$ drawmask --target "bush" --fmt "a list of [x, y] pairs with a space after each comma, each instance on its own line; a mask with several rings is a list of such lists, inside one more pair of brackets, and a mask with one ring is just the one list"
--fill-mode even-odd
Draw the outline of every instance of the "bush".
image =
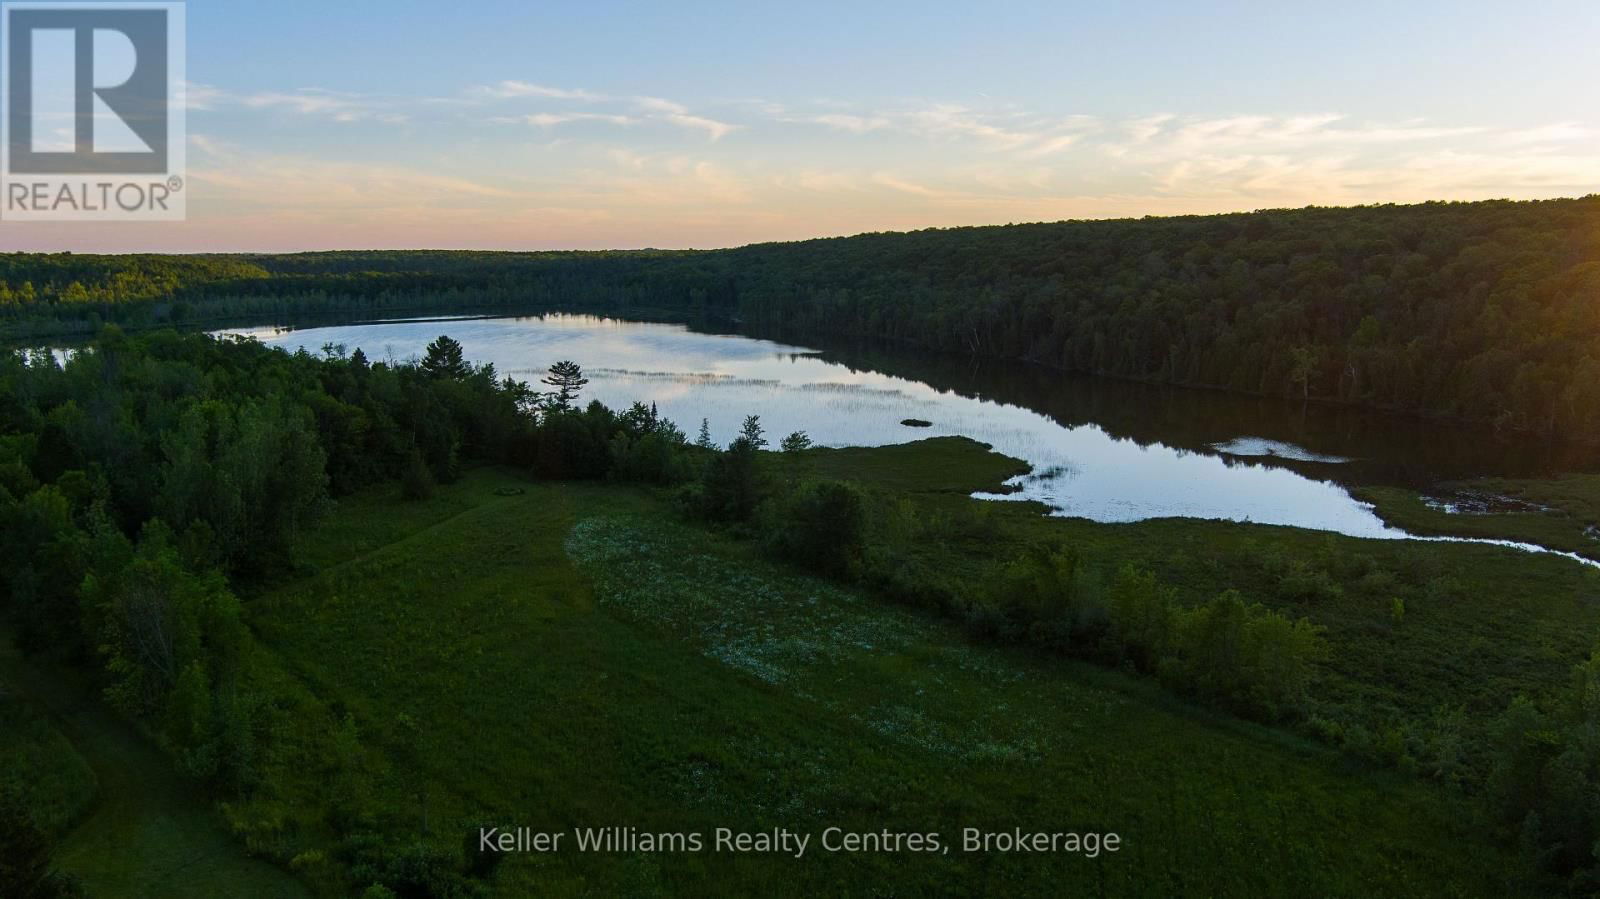
[[1118, 656], [1129, 659], [1141, 670], [1154, 671], [1161, 657], [1170, 652], [1176, 623], [1176, 590], [1161, 584], [1153, 573], [1127, 565], [1121, 569], [1110, 591], [1110, 615], [1111, 633]]
[[19, 795], [7, 788], [0, 788], [0, 895], [22, 899], [70, 899], [84, 895], [81, 887], [74, 879], [50, 868], [50, 860], [53, 848], [49, 840], [32, 819]]
[[860, 490], [849, 484], [825, 481], [805, 484], [796, 490], [777, 507], [769, 530], [768, 547], [775, 555], [822, 574], [842, 578], [852, 577], [859, 571], [865, 543], [865, 504]]
[[389, 844], [376, 834], [360, 834], [347, 841], [343, 851], [349, 858], [351, 875], [356, 882], [382, 888], [401, 899], [466, 899], [486, 894], [481, 883], [465, 875], [454, 854], [439, 847], [422, 842], [396, 846]]
[[1508, 832], [1516, 832], [1525, 854], [1536, 869], [1568, 878], [1574, 895], [1590, 895], [1600, 882], [1600, 650], [1574, 668], [1572, 686], [1563, 707], [1546, 713], [1522, 696], [1513, 701], [1493, 729], [1493, 766], [1485, 788], [1488, 803]]
[[1294, 620], [1258, 604], [1247, 603], [1238, 592], [1230, 589], [1203, 605], [1178, 615], [1175, 648], [1179, 664], [1168, 669], [1169, 677], [1179, 674], [1178, 687], [1215, 698], [1244, 711], [1273, 720], [1302, 710], [1313, 664], [1326, 653], [1320, 628], [1303, 619]]
[[407, 455], [401, 481], [402, 496], [410, 500], [425, 500], [433, 495], [436, 484], [433, 474], [420, 453], [413, 448]]
[[1087, 575], [1078, 551], [1049, 544], [1040, 544], [1031, 547], [1020, 557], [1003, 566], [989, 582], [988, 604], [1004, 615], [1003, 635], [1012, 638], [1022, 636], [1039, 646], [1086, 656], [1108, 629], [1108, 613]]
[[689, 462], [682, 450], [682, 434], [674, 431], [651, 431], [637, 437], [621, 431], [612, 437], [609, 447], [611, 463], [610, 477], [621, 481], [669, 485], [687, 480], [690, 476]]
[[734, 523], [748, 522], [753, 518], [762, 498], [762, 483], [758, 469], [757, 448], [751, 442], [741, 439], [735, 441], [727, 451], [715, 454], [705, 468], [701, 483], [699, 516], [711, 522]]
[[547, 412], [537, 431], [537, 472], [540, 477], [550, 479], [597, 479], [605, 476], [610, 463], [608, 423], [601, 414], [592, 411], [580, 413], [568, 410]]
[[1303, 560], [1290, 561], [1278, 576], [1277, 592], [1285, 601], [1300, 602], [1332, 601], [1340, 598], [1343, 592], [1326, 571]]

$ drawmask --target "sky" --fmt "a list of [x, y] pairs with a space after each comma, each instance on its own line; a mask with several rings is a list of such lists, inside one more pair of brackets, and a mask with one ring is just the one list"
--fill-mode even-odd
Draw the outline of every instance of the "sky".
[[181, 223], [0, 223], [0, 250], [147, 251], [279, 251], [351, 248], [704, 248], [882, 230], [1387, 202], [1579, 196], [1600, 191], [1600, 13], [1592, 2], [1188, 3], [705, 2], [639, 3], [193, 0], [187, 10], [188, 221]]

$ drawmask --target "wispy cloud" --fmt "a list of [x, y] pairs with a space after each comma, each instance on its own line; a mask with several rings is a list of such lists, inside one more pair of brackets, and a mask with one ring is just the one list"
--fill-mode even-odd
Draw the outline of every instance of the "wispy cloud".
[[860, 134], [890, 127], [891, 123], [889, 118], [882, 116], [867, 116], [832, 113], [827, 113], [801, 118], [792, 118], [787, 121], [814, 123], [838, 130]]
[[662, 120], [677, 126], [690, 129], [703, 130], [712, 141], [716, 141], [739, 128], [740, 126], [690, 114], [668, 113], [656, 117]]
[[950, 104], [941, 104], [910, 113], [907, 118], [913, 127], [929, 135], [940, 136], [973, 137], [1002, 149], [1015, 149], [1036, 139], [1038, 135], [1025, 130], [1017, 130], [1013, 126], [997, 124], [994, 116], [981, 114], [962, 106]]
[[[616, 97], [580, 88], [557, 88], [516, 80], [505, 80], [492, 85], [477, 86], [466, 90], [466, 97], [475, 102], [505, 102], [523, 100], [550, 100], [562, 102], [565, 107], [559, 111], [544, 110], [516, 115], [497, 115], [489, 118], [490, 122], [502, 124], [513, 121], [545, 127], [574, 122], [603, 122], [618, 125], [632, 125], [651, 120], [702, 133], [715, 142], [743, 126], [696, 113], [679, 101], [645, 95]], [[571, 109], [571, 103], [582, 103], [587, 105], [579, 110]]]
[[1284, 117], [1248, 115], [1186, 120], [1171, 118], [1140, 134], [1135, 142], [1146, 145], [1157, 143], [1176, 152], [1201, 152], [1232, 148], [1270, 149], [1326, 145], [1367, 145], [1424, 142], [1482, 134], [1485, 129], [1478, 127], [1442, 127], [1416, 121], [1393, 124], [1352, 124], [1341, 114], [1325, 113]]
[[339, 95], [325, 91], [308, 89], [292, 93], [268, 92], [246, 95], [236, 98], [237, 102], [251, 108], [281, 108], [301, 114], [314, 115], [326, 115], [346, 120], [353, 116], [366, 112], [358, 100], [349, 95]]
[[1160, 133], [1168, 122], [1174, 120], [1176, 116], [1169, 114], [1158, 114], [1129, 120], [1125, 125], [1130, 141], [1136, 144], [1146, 143]]
[[494, 99], [507, 99], [523, 97], [534, 97], [567, 100], [594, 101], [604, 101], [609, 99], [604, 95], [581, 89], [569, 89], [552, 87], [515, 80], [505, 80], [493, 85], [477, 86], [469, 89], [468, 94]]
[[770, 111], [771, 117], [779, 122], [819, 125], [833, 130], [858, 134], [881, 131], [890, 131], [929, 140], [954, 142], [969, 141], [989, 151], [1018, 153], [1025, 158], [1035, 158], [1054, 154], [1076, 143], [1084, 132], [1098, 128], [1098, 120], [1088, 116], [1070, 116], [1064, 119], [1054, 119], [1007, 110], [981, 110], [958, 104], [938, 103], [908, 108], [862, 112], [819, 111], [812, 113], [800, 113], [781, 107]]
[[185, 81], [178, 88], [178, 102], [188, 109], [195, 110], [206, 110], [211, 109], [223, 94], [215, 87], [204, 84]]
[[872, 176], [873, 183], [904, 193], [912, 194], [923, 197], [936, 198], [945, 196], [946, 192], [936, 190], [927, 186], [909, 181], [889, 173], [880, 172]]
[[1548, 145], [1584, 141], [1593, 141], [1600, 133], [1596, 128], [1588, 127], [1576, 122], [1564, 122], [1539, 127], [1510, 131], [1501, 135], [1502, 142], [1514, 145]]
[[569, 113], [539, 113], [517, 116], [502, 116], [492, 117], [489, 121], [502, 124], [526, 124], [544, 127], [550, 127], [573, 122], [597, 121], [617, 125], [634, 125], [640, 120], [625, 115], [583, 112]]
[[181, 92], [185, 104], [189, 109], [209, 111], [232, 107], [256, 110], [275, 110], [303, 116], [321, 117], [340, 122], [375, 121], [392, 124], [404, 124], [412, 118], [404, 109], [405, 101], [394, 98], [379, 97], [317, 88], [306, 88], [290, 91], [231, 92], [212, 86], [190, 82], [184, 85]]
[[642, 109], [652, 112], [663, 114], [684, 115], [689, 113], [688, 108], [677, 102], [657, 97], [645, 96], [634, 97], [634, 103]]
[[287, 154], [245, 153], [208, 142], [199, 145], [218, 151], [211, 160], [193, 168], [189, 174], [214, 200], [223, 199], [242, 208], [275, 208], [303, 214], [318, 209], [362, 208], [371, 211], [392, 207], [458, 203], [479, 200], [533, 200], [533, 195], [469, 177], [391, 164], [345, 163]]
[[1020, 157], [1032, 159], [1052, 155], [1067, 149], [1079, 141], [1083, 135], [1073, 134], [1066, 134], [1041, 139], [1019, 152]]
[[647, 113], [650, 118], [669, 123], [682, 128], [704, 131], [712, 141], [716, 141], [739, 128], [740, 126], [694, 114], [684, 104], [657, 97], [642, 96], [632, 99], [636, 106]]
[[207, 134], [199, 133], [189, 133], [188, 138], [189, 145], [211, 160], [218, 161], [233, 159], [240, 155], [240, 149], [236, 146]]

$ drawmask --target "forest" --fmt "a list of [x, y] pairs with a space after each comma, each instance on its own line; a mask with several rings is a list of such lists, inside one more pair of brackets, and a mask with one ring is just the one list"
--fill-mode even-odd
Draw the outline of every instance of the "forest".
[[316, 314], [493, 309], [566, 309], [682, 318], [769, 335], [815, 332], [888, 339], [934, 350], [1032, 361], [1070, 371], [1374, 408], [1534, 433], [1587, 444], [1600, 443], [1600, 298], [1600, 196], [1577, 199], [1275, 210], [1225, 215], [943, 229], [749, 246], [730, 250], [507, 253], [455, 252], [340, 252], [206, 257], [23, 255], [0, 256], [0, 332], [19, 339], [66, 333], [90, 334], [103, 322], [142, 326]]

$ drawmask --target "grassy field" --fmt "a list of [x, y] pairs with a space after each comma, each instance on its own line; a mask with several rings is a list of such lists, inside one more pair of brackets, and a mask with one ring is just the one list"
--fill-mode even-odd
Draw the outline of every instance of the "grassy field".
[[[41, 669], [0, 646], [0, 775], [25, 787], [41, 821], [65, 839], [56, 861], [99, 895], [348, 895], [438, 864], [455, 871], [480, 825], [569, 832], [562, 852], [511, 854], [478, 870], [497, 896], [1004, 891], [1016, 895], [1537, 895], [1521, 878], [1513, 841], [1484, 823], [1469, 796], [1491, 721], [1519, 693], [1549, 705], [1600, 632], [1600, 575], [1569, 560], [1480, 545], [1358, 540], [1290, 529], [1179, 519], [1115, 525], [1043, 517], [1035, 504], [970, 500], [1019, 470], [1018, 463], [956, 438], [875, 449], [825, 450], [766, 460], [774, 477], [848, 478], [868, 492], [876, 539], [964, 590], [982, 590], [996, 564], [1041, 541], [1077, 548], [1094, 582], [1130, 562], [1152, 570], [1192, 603], [1229, 588], [1325, 626], [1330, 655], [1316, 670], [1309, 721], [1277, 728], [1243, 722], [1176, 697], [1152, 680], [1023, 649], [974, 642], [955, 620], [769, 562], [754, 543], [683, 522], [665, 492], [606, 484], [536, 483], [508, 470], [477, 469], [423, 501], [403, 501], [393, 486], [345, 498], [299, 542], [292, 571], [247, 595], [249, 690], [261, 697], [259, 783], [248, 799], [216, 808], [175, 774], [169, 761], [62, 672]], [[962, 851], [963, 829], [1118, 833], [1121, 850], [1099, 856]], [[607, 826], [704, 835], [702, 853], [576, 852], [570, 829]], [[828, 827], [854, 832], [937, 833], [948, 853], [828, 852], [818, 844]], [[811, 835], [806, 855], [716, 852], [717, 828]]]
[[[815, 844], [802, 860], [767, 854], [583, 854], [510, 855], [491, 875], [497, 893], [558, 895], [836, 891], [871, 885], [876, 892], [1007, 890], [1015, 894], [1196, 895], [1487, 895], [1512, 891], [1513, 859], [1476, 824], [1462, 799], [1396, 772], [1357, 770], [1338, 752], [1297, 736], [1197, 710], [1135, 677], [969, 642], [955, 625], [766, 563], [745, 545], [681, 524], [658, 495], [632, 488], [527, 483], [510, 474], [481, 469], [419, 504], [382, 492], [350, 498], [304, 542], [301, 577], [248, 600], [249, 619], [259, 635], [259, 688], [273, 695], [283, 737], [257, 797], [228, 811], [247, 847], [286, 862], [319, 892], [361, 888], [361, 841], [428, 845], [456, 854], [474, 826], [633, 826], [645, 831], [795, 830], [940, 832], [949, 854], [823, 853]], [[1393, 690], [1396, 709], [1429, 708], [1419, 691], [1496, 693], [1561, 672], [1579, 646], [1569, 629], [1593, 615], [1580, 577], [1542, 562], [1479, 547], [1449, 547], [1446, 561], [1479, 567], [1509, 585], [1532, 576], [1569, 592], [1570, 600], [1450, 597], [1419, 605], [1398, 634], [1383, 622], [1390, 597], [1347, 596], [1305, 609], [1333, 627], [1344, 653], [1326, 671], [1321, 691], [1351, 704]], [[1114, 527], [1045, 519], [1020, 504], [976, 505], [962, 494], [1015, 468], [969, 443], [949, 441], [889, 450], [813, 452], [808, 467], [896, 490], [917, 516], [996, 516], [973, 533], [992, 553], [1040, 536], [1083, 542], [1094, 559], [1145, 561], [1197, 596], [1239, 577], [1268, 582], [1259, 553], [1376, 553], [1382, 565], [1424, 564], [1406, 545], [1372, 545], [1277, 529], [1173, 521]], [[1123, 850], [1092, 860], [1074, 855], [965, 854], [957, 842], [964, 828], [1118, 832]], [[1490, 635], [1509, 618], [1553, 642], [1526, 651], [1454, 645], [1464, 631]]]
[[1375, 504], [1378, 513], [1388, 523], [1418, 534], [1504, 539], [1532, 543], [1600, 560], [1600, 475], [1572, 474], [1545, 480], [1485, 479], [1440, 485], [1442, 499], [1489, 499], [1489, 509], [1470, 513], [1450, 513], [1428, 503], [1418, 493], [1397, 488], [1371, 488], [1361, 491], [1362, 498]]

